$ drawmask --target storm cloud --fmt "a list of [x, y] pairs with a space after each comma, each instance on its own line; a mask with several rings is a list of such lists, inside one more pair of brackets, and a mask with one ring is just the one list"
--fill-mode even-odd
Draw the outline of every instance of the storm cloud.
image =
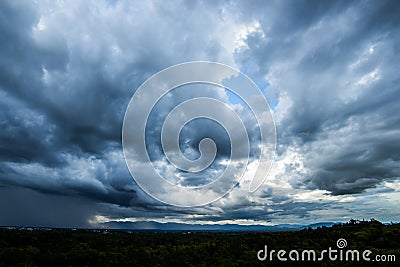
[[[374, 217], [385, 221], [398, 220], [400, 199], [400, 118], [399, 114], [400, 92], [400, 4], [396, 1], [331, 1], [267, 1], [209, 2], [174, 1], [170, 2], [114, 1], [70, 1], [65, 3], [50, 1], [6, 1], [0, 3], [0, 225], [94, 226], [114, 220], [152, 220], [197, 223], [301, 223], [330, 220], [341, 221], [354, 216]], [[268, 178], [258, 191], [249, 195], [246, 187], [250, 174], [223, 199], [203, 207], [183, 209], [166, 205], [151, 198], [136, 185], [126, 166], [121, 145], [121, 132], [125, 109], [138, 86], [152, 75], [171, 65], [193, 60], [207, 60], [219, 62], [235, 67], [254, 80], [267, 97], [272, 108], [277, 130], [277, 156]], [[198, 142], [206, 136], [216, 140], [219, 154], [215, 163], [207, 173], [187, 178], [183, 183], [200, 184], [224, 169], [222, 161], [230, 152], [226, 133], [212, 122], [201, 119], [184, 128], [181, 137], [181, 149], [189, 158], [198, 156]], [[240, 107], [223, 89], [204, 88], [187, 88], [162, 100], [150, 116], [148, 137], [150, 156], [161, 161], [163, 157], [159, 139], [161, 123], [173, 106], [189, 98], [206, 95]], [[253, 120], [242, 112], [253, 146], [260, 137]], [[160, 162], [159, 170], [173, 176], [177, 171]], [[254, 145], [252, 153], [259, 153]], [[249, 164], [249, 174], [254, 166]]]

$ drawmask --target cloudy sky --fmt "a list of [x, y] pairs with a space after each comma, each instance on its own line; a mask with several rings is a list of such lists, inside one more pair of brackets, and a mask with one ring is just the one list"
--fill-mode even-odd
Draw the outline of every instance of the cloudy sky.
[[[6, 1], [0, 1], [0, 225], [98, 227], [110, 221], [145, 221], [199, 223], [281, 224], [373, 218], [384, 221], [400, 221], [400, 6], [398, 1], [152, 1]], [[182, 208], [166, 205], [148, 196], [132, 179], [125, 162], [121, 140], [123, 119], [128, 103], [139, 86], [154, 74], [174, 64], [198, 60], [219, 62], [236, 68], [254, 80], [269, 101], [276, 126], [277, 152], [270, 174], [259, 190], [251, 194], [241, 182], [225, 197], [209, 205], [192, 208]], [[250, 144], [260, 140], [253, 118], [246, 116], [246, 107], [226, 91], [194, 85], [166, 96], [149, 116], [148, 150], [159, 172], [172, 179], [179, 173], [181, 184], [195, 185], [209, 183], [214, 175], [222, 171], [230, 147], [225, 130], [213, 121], [199, 120], [187, 125], [181, 132], [181, 149], [188, 158], [194, 159], [199, 155], [197, 147], [201, 139], [209, 137], [215, 140], [218, 150], [216, 160], [204, 174], [189, 178], [167, 165], [159, 146], [160, 124], [173, 106], [193, 97], [208, 96], [227, 102], [240, 113], [249, 132]], [[255, 145], [252, 156], [260, 153]]]

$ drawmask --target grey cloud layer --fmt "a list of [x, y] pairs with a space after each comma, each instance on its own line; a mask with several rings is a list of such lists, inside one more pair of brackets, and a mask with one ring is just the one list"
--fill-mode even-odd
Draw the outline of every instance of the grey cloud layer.
[[281, 10], [261, 19], [261, 25], [266, 37], [255, 34], [247, 39], [249, 49], [237, 57], [243, 65], [257, 63], [259, 73], [271, 81], [271, 89], [280, 95], [281, 102], [276, 109], [284, 114], [278, 121], [279, 143], [284, 151], [288, 145], [298, 147], [303, 153], [309, 172], [304, 179], [311, 187], [316, 186], [338, 194], [359, 193], [381, 182], [386, 178], [399, 177], [399, 117], [395, 115], [400, 97], [400, 89], [398, 69], [400, 56], [399, 51], [400, 22], [397, 14], [400, 10], [400, 5], [395, 1], [384, 1], [377, 3], [362, 1], [351, 4], [339, 1], [328, 5], [319, 1], [315, 2], [295, 2], [298, 8], [280, 2], [274, 7], [266, 10]]
[[[0, 63], [1, 111], [0, 118], [2, 129], [0, 137], [1, 158], [0, 177], [2, 185], [30, 188], [45, 193], [84, 197], [92, 201], [127, 206], [149, 205], [153, 202], [140, 191], [141, 198], [137, 198], [136, 187], [125, 166], [120, 145], [122, 121], [125, 109], [135, 88], [153, 73], [171, 65], [190, 59], [206, 59], [227, 62], [224, 45], [219, 40], [224, 38], [216, 27], [213, 34], [211, 26], [229, 24], [229, 20], [221, 23], [218, 12], [212, 12], [213, 6], [203, 6], [197, 16], [203, 18], [191, 20], [191, 9], [176, 3], [155, 6], [151, 3], [131, 2], [117, 3], [76, 2], [63, 5], [42, 2], [37, 5], [22, 1], [2, 1], [0, 11], [1, 26]], [[180, 16], [172, 19], [176, 5], [180, 6]], [[185, 28], [188, 21], [192, 21], [190, 29]], [[175, 42], [182, 37], [185, 42]]]
[[[326, 190], [330, 197], [351, 194], [364, 196], [386, 182], [393, 182], [400, 177], [400, 117], [398, 113], [400, 97], [400, 50], [400, 4], [396, 1], [358, 1], [350, 3], [346, 1], [302, 1], [193, 3], [189, 1], [168, 3], [74, 1], [64, 5], [42, 1], [36, 5], [28, 1], [0, 1], [0, 192], [0, 224], [18, 224], [24, 221], [36, 224], [60, 225], [68, 213], [80, 218], [68, 225], [87, 225], [90, 217], [101, 214], [113, 218], [136, 217], [185, 219], [188, 214], [202, 215], [204, 221], [243, 219], [270, 221], [279, 218], [318, 218], [316, 214], [326, 209], [343, 209], [343, 214], [349, 214], [349, 206], [328, 202], [320, 203], [304, 200], [300, 205], [289, 190]], [[303, 166], [294, 161], [286, 164], [285, 172], [277, 174], [275, 179], [290, 185], [289, 189], [267, 188], [252, 196], [232, 192], [226, 199], [207, 207], [185, 210], [164, 206], [148, 197], [134, 184], [125, 166], [121, 149], [121, 130], [124, 111], [133, 92], [150, 75], [170, 65], [191, 60], [212, 60], [236, 66], [261, 84], [267, 84], [266, 93], [276, 105], [274, 114], [278, 132], [278, 159], [292, 156], [293, 151], [300, 155]], [[39, 206], [48, 207], [61, 218], [53, 220], [42, 210], [43, 220], [37, 220], [41, 213], [34, 205], [11, 204], [17, 210], [31, 211], [27, 219], [14, 212], [5, 203], [17, 196], [37, 202]], [[196, 131], [210, 126], [208, 122], [199, 122], [183, 132], [183, 140], [195, 132], [198, 136], [186, 152], [195, 155], [197, 142], [207, 134], [225, 141], [226, 137], [221, 131]], [[62, 207], [69, 201], [83, 207], [76, 210], [68, 204], [64, 213], [53, 206]], [[178, 94], [166, 106], [181, 101]], [[219, 171], [221, 166], [217, 164], [209, 172]], [[202, 177], [193, 177], [192, 183], [198, 183]], [[222, 149], [219, 156], [224, 156], [229, 152]], [[159, 157], [156, 145], [153, 157]], [[246, 29], [244, 37], [237, 33]], [[163, 118], [155, 115], [154, 122]], [[256, 25], [253, 30], [245, 25]], [[357, 202], [363, 210], [363, 202]]]

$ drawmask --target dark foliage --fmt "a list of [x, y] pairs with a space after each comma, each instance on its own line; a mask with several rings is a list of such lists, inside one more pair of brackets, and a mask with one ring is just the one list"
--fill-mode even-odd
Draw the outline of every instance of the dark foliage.
[[[385, 225], [375, 220], [367, 221], [360, 221], [352, 220], [345, 224], [338, 224], [331, 227], [320, 227], [316, 229], [309, 228], [292, 232], [152, 232], [146, 231], [138, 232], [78, 230], [64, 229], [42, 230], [18, 230], [0, 229], [0, 266], [261, 266], [274, 265], [301, 266], [305, 265], [312, 266], [314, 262], [280, 262], [276, 259], [272, 262], [267, 261], [261, 262], [257, 259], [257, 252], [267, 246], [272, 249], [298, 250], [313, 249], [317, 251], [330, 247], [336, 248], [336, 241], [340, 238], [345, 238], [349, 244], [346, 249], [371, 250], [376, 255], [391, 254], [396, 256], [397, 264], [400, 259], [400, 224]], [[321, 262], [316, 262], [314, 266], [365, 266], [367, 262], [345, 262], [325, 260]], [[395, 266], [396, 262], [385, 262], [378, 266]]]

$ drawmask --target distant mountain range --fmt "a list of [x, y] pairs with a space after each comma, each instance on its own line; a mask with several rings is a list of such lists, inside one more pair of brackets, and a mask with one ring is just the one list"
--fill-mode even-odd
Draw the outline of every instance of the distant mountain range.
[[[169, 222], [167, 223], [162, 223], [154, 221], [123, 222], [119, 221], [111, 221], [109, 222], [103, 223], [97, 228], [72, 228], [49, 227], [27, 226], [0, 226], [0, 229], [17, 230], [52, 230], [61, 229], [82, 230], [106, 232], [109, 230], [124, 231], [185, 231], [189, 232], [192, 231], [247, 231], [261, 231], [272, 232], [295, 231], [308, 228], [315, 229], [319, 227], [330, 227], [336, 224], [340, 224], [340, 222], [320, 222], [306, 225], [300, 224], [283, 224], [271, 226], [261, 225], [250, 225], [228, 224], [196, 224], [174, 223]], [[390, 223], [383, 223], [381, 224], [389, 225], [393, 224], [392, 222]], [[354, 221], [356, 224], [362, 221]]]
[[282, 224], [273, 226], [257, 225], [250, 225], [228, 224], [219, 225], [215, 224], [214, 225], [206, 224], [195, 224], [173, 223], [161, 223], [153, 221], [127, 222], [110, 221], [112, 222], [103, 223], [102, 227], [106, 229], [125, 230], [143, 230], [166, 231], [294, 231], [299, 230], [310, 227], [314, 229], [320, 227], [325, 226], [329, 227], [335, 224], [334, 222], [322, 222], [308, 225], [292, 224]]

